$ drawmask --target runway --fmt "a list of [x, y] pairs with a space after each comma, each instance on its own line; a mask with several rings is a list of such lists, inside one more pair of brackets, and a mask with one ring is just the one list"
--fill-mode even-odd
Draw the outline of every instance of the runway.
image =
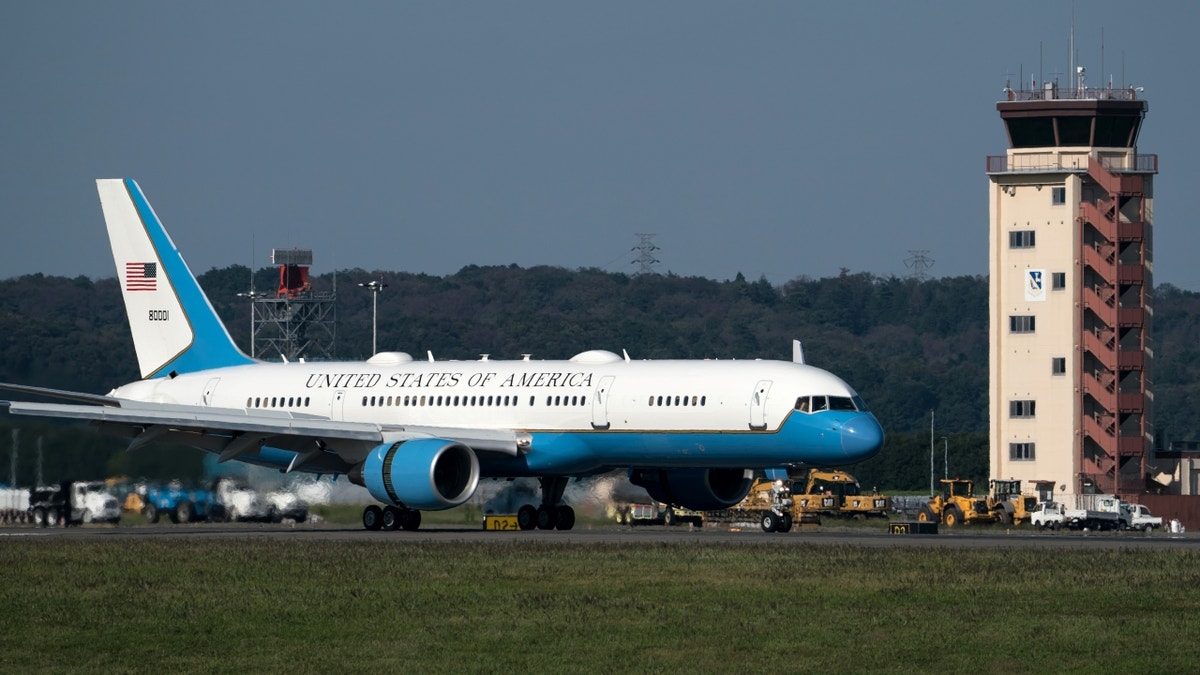
[[359, 527], [319, 524], [193, 524], [189, 525], [127, 526], [90, 526], [43, 529], [28, 527], [0, 527], [0, 541], [12, 537], [38, 540], [92, 542], [183, 538], [190, 539], [255, 539], [356, 542], [483, 543], [546, 543], [587, 546], [694, 544], [797, 546], [954, 548], [989, 549], [1107, 549], [1200, 550], [1200, 534], [1175, 535], [1162, 532], [1039, 532], [1026, 528], [962, 528], [933, 535], [890, 535], [883, 523], [876, 527], [826, 527], [770, 535], [756, 528], [703, 527], [699, 528], [652, 526], [635, 527], [608, 525], [585, 527], [568, 531], [523, 531], [507, 532], [434, 525], [417, 531], [368, 531]]

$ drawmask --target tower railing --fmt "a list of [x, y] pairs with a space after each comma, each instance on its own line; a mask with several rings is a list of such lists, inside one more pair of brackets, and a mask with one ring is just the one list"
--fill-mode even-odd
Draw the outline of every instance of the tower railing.
[[991, 174], [1022, 173], [1087, 173], [1090, 159], [1094, 159], [1105, 169], [1111, 173], [1158, 173], [1158, 158], [1156, 154], [1116, 153], [1095, 151], [1091, 152], [1073, 152], [1069, 148], [1051, 152], [1016, 152], [1004, 155], [989, 155], [986, 159], [986, 173]]

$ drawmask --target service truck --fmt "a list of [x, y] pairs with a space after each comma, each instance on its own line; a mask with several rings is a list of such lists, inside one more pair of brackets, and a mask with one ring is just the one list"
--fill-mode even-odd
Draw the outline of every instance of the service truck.
[[30, 490], [23, 488], [0, 487], [0, 523], [8, 524], [23, 523], [27, 522], [29, 514], [29, 502]]
[[1161, 516], [1154, 516], [1146, 506], [1141, 504], [1125, 503], [1125, 516], [1126, 520], [1125, 525], [1126, 529], [1140, 530], [1148, 532], [1153, 529], [1157, 529], [1163, 527], [1163, 522]]
[[1121, 528], [1121, 522], [1118, 514], [1094, 509], [1068, 509], [1060, 503], [1055, 501], [1044, 501], [1038, 503], [1031, 514], [1030, 523], [1039, 530], [1050, 529], [1057, 530], [1061, 528], [1097, 530], [1113, 530]]
[[1107, 494], [1090, 497], [1095, 510], [1105, 513], [1109, 517], [1115, 517], [1120, 528], [1147, 531], [1162, 527], [1162, 517], [1153, 516], [1148, 508], [1142, 505], [1128, 502], [1121, 499], [1115, 495]]
[[118, 523], [121, 516], [120, 506], [116, 498], [108, 493], [103, 481], [82, 482], [76, 481], [65, 481], [56, 485], [33, 488], [29, 491], [29, 507], [30, 520], [39, 527], [48, 527], [88, 523]]

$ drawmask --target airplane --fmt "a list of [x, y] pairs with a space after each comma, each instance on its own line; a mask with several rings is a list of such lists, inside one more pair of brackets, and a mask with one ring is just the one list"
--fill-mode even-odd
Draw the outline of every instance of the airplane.
[[155, 442], [174, 442], [216, 454], [218, 463], [235, 460], [291, 472], [344, 475], [383, 505], [367, 505], [361, 519], [366, 530], [419, 529], [422, 511], [452, 508], [469, 501], [482, 479], [538, 478], [542, 503], [522, 505], [517, 514], [520, 529], [570, 530], [575, 522], [575, 511], [561, 499], [569, 480], [622, 469], [656, 501], [702, 511], [727, 508], [744, 499], [758, 470], [775, 476], [791, 467], [849, 465], [878, 454], [885, 434], [855, 389], [833, 374], [805, 363], [797, 341], [792, 360], [637, 360], [605, 350], [586, 350], [567, 360], [501, 360], [439, 361], [383, 351], [362, 362], [261, 362], [246, 356], [235, 344], [137, 183], [131, 179], [100, 179], [97, 186], [142, 378], [99, 395], [0, 382], [0, 389], [69, 401], [65, 403], [6, 401], [11, 414], [87, 420], [102, 432], [130, 438], [130, 450]]

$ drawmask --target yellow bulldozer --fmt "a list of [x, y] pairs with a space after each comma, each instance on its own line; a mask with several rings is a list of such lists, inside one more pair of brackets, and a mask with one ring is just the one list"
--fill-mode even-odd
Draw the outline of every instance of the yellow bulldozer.
[[974, 482], [968, 479], [941, 479], [942, 493], [932, 497], [927, 504], [923, 504], [919, 510], [917, 520], [921, 522], [939, 522], [950, 527], [973, 523], [993, 523], [999, 518], [986, 496], [974, 496]]

